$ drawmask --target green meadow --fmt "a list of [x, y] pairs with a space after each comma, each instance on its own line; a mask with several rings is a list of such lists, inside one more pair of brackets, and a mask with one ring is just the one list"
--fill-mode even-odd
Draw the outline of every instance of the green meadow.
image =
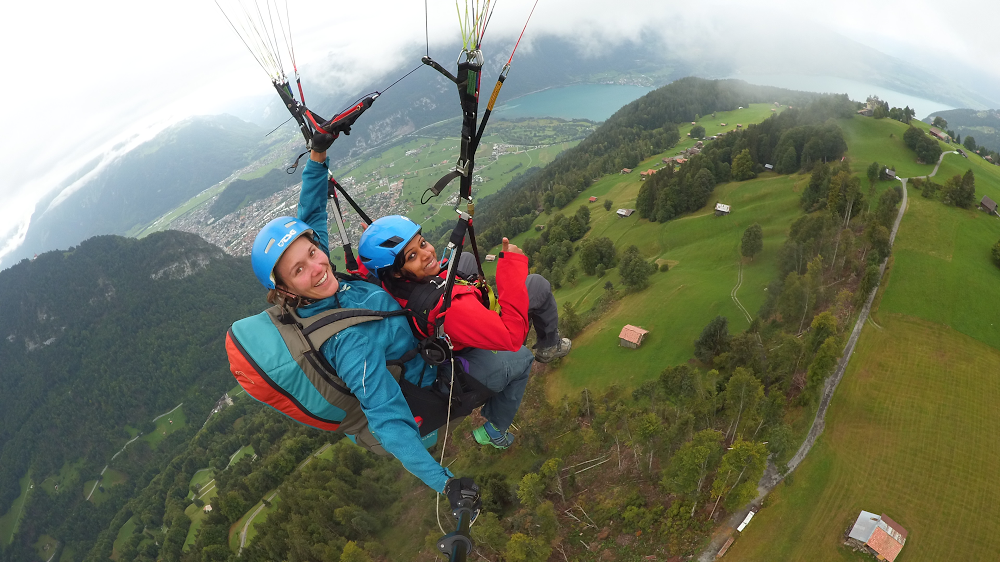
[[125, 482], [129, 478], [124, 473], [109, 468], [104, 473], [99, 480], [92, 480], [84, 483], [83, 488], [84, 497], [90, 496], [90, 500], [99, 506], [110, 497], [110, 488], [117, 485]]
[[[996, 466], [1000, 465], [1000, 450], [983, 444], [1000, 430], [995, 404], [1000, 400], [999, 350], [946, 327], [899, 314], [882, 314], [878, 320], [881, 329], [866, 325], [851, 362], [829, 409], [825, 430], [788, 485], [780, 485], [765, 502], [765, 506], [725, 556], [730, 561], [816, 561], [871, 560], [841, 546], [842, 538], [862, 510], [887, 514], [910, 532], [898, 560], [987, 560], [996, 558], [996, 537], [1000, 536], [1000, 487], [995, 485]], [[893, 279], [888, 292], [898, 290]]]
[[119, 530], [113, 545], [111, 560], [118, 560], [118, 552], [125, 542], [135, 531], [136, 525], [138, 524], [136, 516], [131, 516]]
[[169, 414], [159, 418], [155, 423], [155, 430], [141, 438], [148, 442], [152, 448], [157, 447], [162, 440], [172, 433], [186, 426], [187, 420], [182, 406]]
[[[940, 200], [923, 198], [917, 189], [909, 187], [909, 207], [901, 223], [893, 253], [893, 266], [890, 272], [892, 290], [887, 291], [882, 301], [882, 310], [910, 315], [946, 326], [1000, 349], [1000, 301], [995, 296], [1000, 285], [1000, 269], [991, 262], [990, 249], [1000, 238], [1000, 219], [974, 209], [967, 210], [944, 205]], [[941, 184], [950, 175], [963, 174], [971, 168], [976, 177], [977, 202], [984, 194], [1000, 201], [1000, 168], [990, 165], [974, 154], [967, 160], [958, 155], [949, 154], [935, 180]]]
[[20, 479], [20, 484], [21, 492], [4, 515], [0, 517], [0, 545], [7, 545], [11, 543], [16, 532], [23, 513], [24, 506], [31, 491], [32, 484], [31, 477], [31, 470], [27, 474]]

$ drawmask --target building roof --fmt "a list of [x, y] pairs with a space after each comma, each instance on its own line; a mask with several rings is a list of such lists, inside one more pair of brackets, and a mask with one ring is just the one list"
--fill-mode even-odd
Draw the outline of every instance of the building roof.
[[880, 517], [873, 513], [862, 510], [848, 536], [863, 543], [867, 542], [876, 528]]
[[765, 164], [764, 167], [765, 169], [772, 170], [774, 166], [771, 164]]
[[620, 171], [623, 173], [627, 174], [632, 172], [632, 169], [628, 168], [624, 168]]
[[590, 202], [594, 202], [597, 201], [597, 197], [595, 196], [590, 196], [589, 199]]
[[648, 331], [633, 325], [625, 325], [622, 329], [619, 335], [619, 338], [636, 344], [640, 344], [642, 339], [648, 332]]
[[931, 127], [929, 131], [930, 133], [931, 134], [940, 138], [944, 139], [949, 137], [949, 135], [945, 132], [935, 127]]
[[730, 206], [721, 203], [717, 203], [714, 210], [723, 212], [728, 213], [730, 212]]
[[885, 526], [891, 536], [893, 531], [898, 535], [897, 540], [901, 542], [905, 542], [908, 532], [900, 525], [884, 514], [881, 514], [881, 520], [880, 527]]
[[656, 173], [658, 171], [655, 169], [649, 169], [643, 172], [640, 172], [640, 175], [645, 176], [650, 176]]
[[997, 203], [987, 196], [983, 196], [981, 201], [981, 205], [991, 211], [995, 211], [997, 208]]
[[889, 177], [894, 178], [896, 177], [896, 172], [893, 170], [886, 168], [885, 172]]
[[893, 562], [905, 543], [908, 532], [900, 525], [884, 514], [879, 515], [862, 510], [848, 536], [867, 545], [889, 562]]
[[896, 557], [902, 549], [903, 544], [890, 535], [879, 525], [874, 531], [867, 543], [868, 546], [874, 550], [880, 555], [890, 562], [893, 562]]
[[617, 214], [624, 217], [628, 217], [629, 216], [635, 212], [635, 209], [627, 209], [621, 208], [617, 210]]

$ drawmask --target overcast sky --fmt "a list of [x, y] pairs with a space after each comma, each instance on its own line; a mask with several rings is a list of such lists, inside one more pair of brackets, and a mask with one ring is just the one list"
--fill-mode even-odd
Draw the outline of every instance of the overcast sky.
[[[0, 256], [15, 230], [24, 229], [36, 202], [83, 163], [108, 152], [114, 145], [124, 150], [186, 116], [224, 112], [228, 102], [241, 97], [274, 94], [270, 84], [212, 0], [115, 0], [34, 2], [21, 0], [3, 3], [0, 13], [0, 45], [9, 76], [0, 108]], [[531, 49], [530, 38], [551, 33], [576, 39], [583, 49], [599, 50], [609, 42], [634, 41], [643, 29], [665, 34], [670, 48], [708, 44], [736, 29], [763, 23], [772, 38], [781, 28], [766, 23], [777, 17], [803, 25], [818, 25], [931, 70], [944, 68], [958, 83], [969, 83], [977, 72], [1000, 82], [1000, 42], [995, 31], [995, 1], [979, 0], [963, 3], [961, 10], [928, 0], [890, 1], [866, 0], [757, 0], [697, 3], [668, 0], [540, 0], [522, 48]], [[300, 70], [334, 54], [344, 70], [336, 76], [303, 76], [304, 81], [317, 80], [349, 90], [398, 65], [424, 43], [424, 3], [420, 0], [385, 0], [308, 2], [287, 0]], [[514, 37], [520, 30], [534, 0], [499, 0], [487, 38]], [[453, 0], [428, 0], [431, 47], [458, 40], [457, 19]]]

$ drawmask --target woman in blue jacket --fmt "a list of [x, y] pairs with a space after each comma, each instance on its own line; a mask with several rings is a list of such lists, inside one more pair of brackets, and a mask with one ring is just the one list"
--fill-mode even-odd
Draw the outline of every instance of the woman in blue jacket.
[[[329, 257], [327, 198], [328, 160], [325, 153], [334, 139], [329, 135], [317, 135], [313, 140], [313, 149], [303, 171], [301, 193], [296, 217], [279, 217], [269, 222], [256, 237], [251, 256], [254, 273], [268, 290], [268, 302], [292, 306], [301, 317], [308, 317], [333, 308], [358, 308], [385, 311], [400, 310], [398, 303], [381, 288], [369, 282], [337, 279]], [[371, 435], [348, 436], [356, 440], [378, 440], [364, 445], [379, 445], [402, 462], [405, 468], [433, 489], [451, 496], [473, 486], [470, 479], [453, 479], [453, 474], [434, 460], [422, 443], [417, 425], [398, 384], [386, 367], [386, 360], [396, 360], [417, 346], [405, 316], [395, 316], [376, 322], [367, 322], [344, 329], [323, 344], [319, 349], [359, 401], [366, 417]], [[432, 384], [437, 374], [434, 366], [429, 365], [418, 355], [405, 363], [405, 378], [415, 384]]]

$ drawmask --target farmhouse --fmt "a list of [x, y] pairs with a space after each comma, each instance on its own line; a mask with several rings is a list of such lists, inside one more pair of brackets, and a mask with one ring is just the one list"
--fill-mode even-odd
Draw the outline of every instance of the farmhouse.
[[649, 169], [643, 172], [640, 172], [641, 178], [643, 180], [653, 175], [658, 171], [654, 169]]
[[621, 208], [617, 210], [617, 215], [621, 218], [623, 218], [631, 216], [635, 211], [635, 209], [631, 209]]
[[764, 168], [769, 171], [773, 171], [774, 167], [772, 164], [766, 164], [765, 163]]
[[596, 202], [599, 199], [595, 196], [590, 196], [589, 198], [589, 202], [592, 203]]
[[896, 172], [893, 170], [887, 168], [886, 167], [885, 172], [889, 179], [896, 179]]
[[854, 525], [849, 532], [846, 542], [859, 549], [873, 554], [880, 560], [894, 561], [905, 543], [908, 532], [898, 524], [884, 514], [879, 515], [862, 510]]
[[873, 110], [870, 108], [865, 108], [860, 110], [859, 111], [858, 109], [857, 114], [864, 116], [870, 117], [873, 116]]
[[935, 127], [931, 127], [929, 131], [931, 135], [936, 137], [942, 141], [949, 142], [950, 138], [946, 133]]
[[497, 257], [496, 255], [491, 254], [487, 254], [485, 257], [485, 261], [488, 262], [492, 262], [496, 261]]
[[639, 327], [631, 325], [625, 325], [622, 329], [619, 336], [620, 340], [620, 346], [635, 349], [640, 347], [645, 337], [649, 332]]
[[983, 196], [980, 205], [980, 209], [985, 211], [991, 214], [997, 214], [997, 203], [987, 196]]
[[624, 175], [625, 174], [630, 174], [633, 170], [629, 168], [623, 168], [620, 172], [620, 174]]
[[211, 505], [210, 504], [206, 504], [203, 508], [203, 512], [206, 513], [213, 511], [213, 509]]
[[715, 216], [722, 216], [730, 214], [731, 210], [730, 206], [718, 202], [715, 206]]

